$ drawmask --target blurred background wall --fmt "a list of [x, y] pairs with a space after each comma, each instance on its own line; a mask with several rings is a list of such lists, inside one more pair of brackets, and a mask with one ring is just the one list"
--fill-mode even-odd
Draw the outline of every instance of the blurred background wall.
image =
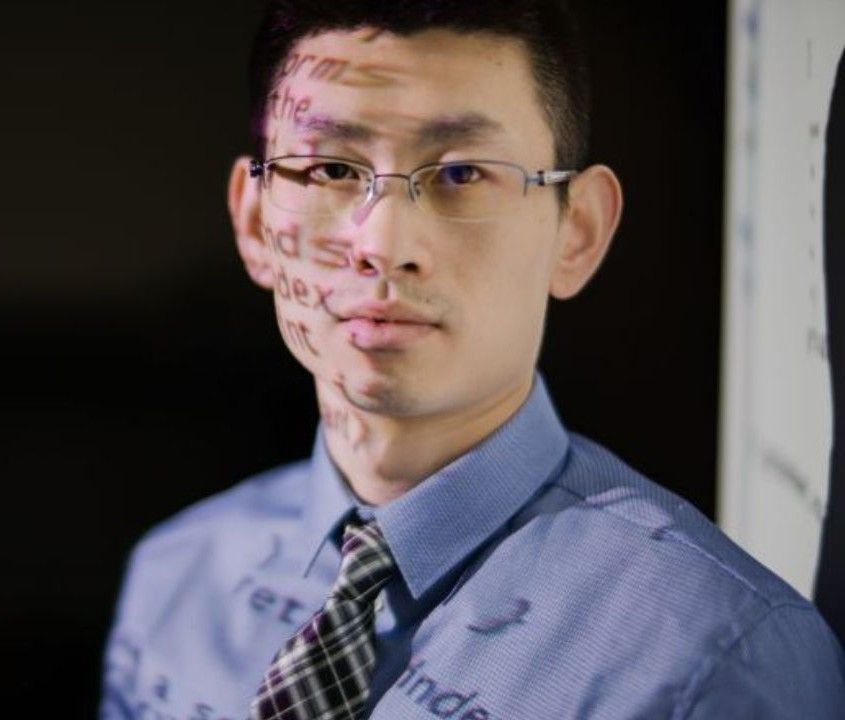
[[[225, 207], [225, 185], [231, 160], [247, 149], [245, 56], [260, 13], [261, 2], [46, 2], [14, 7], [14, 20], [0, 24], [3, 171], [0, 180], [0, 444], [0, 475], [5, 493], [2, 550], [5, 645], [17, 662], [5, 681], [12, 702], [61, 695], [66, 719], [92, 717], [98, 696], [100, 655], [127, 552], [143, 531], [191, 502], [227, 487], [253, 472], [308, 454], [317, 417], [309, 378], [288, 356], [277, 333], [270, 298], [250, 284], [236, 257]], [[581, 1], [595, 84], [593, 158], [617, 170], [626, 194], [625, 213], [613, 247], [599, 274], [581, 296], [550, 311], [542, 368], [567, 426], [606, 444], [628, 462], [713, 516], [715, 507], [720, 322], [726, 11], [723, 3]], [[62, 667], [45, 682], [43, 668], [47, 657]]]

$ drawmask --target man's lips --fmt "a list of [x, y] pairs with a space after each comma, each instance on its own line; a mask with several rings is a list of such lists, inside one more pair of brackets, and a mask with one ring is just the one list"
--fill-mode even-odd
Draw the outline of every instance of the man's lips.
[[403, 303], [394, 302], [366, 301], [341, 310], [336, 313], [339, 321], [348, 321], [358, 319], [370, 320], [379, 323], [435, 325], [439, 324], [434, 318]]
[[338, 319], [351, 343], [362, 350], [399, 350], [405, 348], [439, 328], [439, 323], [425, 314], [409, 306], [396, 303], [368, 302], [354, 306], [338, 314]]
[[378, 321], [366, 318], [352, 318], [342, 322], [350, 343], [362, 350], [402, 350], [436, 330], [436, 326], [429, 324], [412, 323], [408, 322]]

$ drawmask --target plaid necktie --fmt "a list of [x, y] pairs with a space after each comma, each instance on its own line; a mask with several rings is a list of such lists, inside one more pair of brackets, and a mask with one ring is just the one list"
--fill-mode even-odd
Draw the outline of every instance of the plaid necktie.
[[251, 707], [251, 720], [357, 720], [364, 707], [375, 662], [374, 602], [381, 589], [391, 578], [397, 568], [385, 540], [375, 521], [362, 525], [346, 524], [343, 540], [341, 565], [338, 577], [325, 604], [282, 648], [271, 663]]

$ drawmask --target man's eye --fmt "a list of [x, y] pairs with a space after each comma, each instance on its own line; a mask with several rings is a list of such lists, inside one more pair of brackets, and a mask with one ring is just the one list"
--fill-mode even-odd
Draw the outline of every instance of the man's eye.
[[359, 180], [359, 175], [356, 169], [345, 163], [335, 162], [323, 163], [310, 167], [307, 172], [310, 179], [320, 182], [351, 180]]
[[451, 165], [446, 167], [441, 168], [438, 174], [437, 181], [442, 184], [447, 185], [463, 185], [478, 181], [482, 177], [477, 167], [470, 165]]

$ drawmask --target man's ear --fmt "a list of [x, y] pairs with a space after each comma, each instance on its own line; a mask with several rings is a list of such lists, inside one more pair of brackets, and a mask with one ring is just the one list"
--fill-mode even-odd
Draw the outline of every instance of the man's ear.
[[562, 218], [559, 230], [561, 243], [550, 282], [550, 294], [559, 299], [565, 299], [575, 296], [587, 283], [601, 264], [620, 219], [623, 201], [620, 183], [611, 169], [603, 165], [594, 165], [581, 172], [570, 181], [568, 206]]
[[265, 289], [273, 289], [273, 280], [271, 250], [266, 244], [261, 226], [259, 181], [249, 176], [250, 157], [242, 156], [235, 160], [231, 172], [228, 187], [228, 207], [239, 253], [250, 277], [256, 284]]

